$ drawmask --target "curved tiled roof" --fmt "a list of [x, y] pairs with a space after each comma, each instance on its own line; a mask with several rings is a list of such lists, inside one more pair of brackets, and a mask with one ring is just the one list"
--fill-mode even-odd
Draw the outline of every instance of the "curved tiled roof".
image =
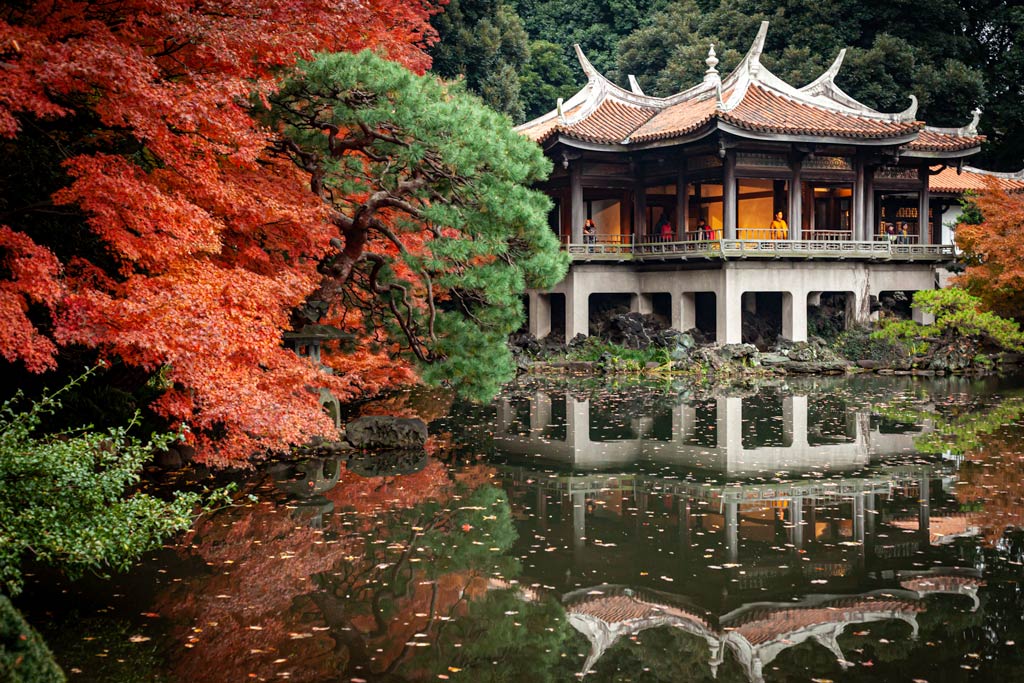
[[751, 85], [743, 98], [733, 110], [718, 114], [719, 118], [738, 127], [751, 131], [793, 135], [810, 135], [832, 137], [865, 138], [882, 138], [899, 137], [914, 133], [925, 125], [920, 121], [894, 121], [855, 115], [813, 106], [775, 93], [758, 85]]
[[985, 139], [984, 135], [964, 135], [932, 129], [926, 127], [915, 140], [907, 145], [908, 149], [919, 151], [960, 151], [980, 146]]
[[976, 134], [977, 118], [962, 129], [933, 129], [916, 120], [917, 100], [911, 96], [911, 105], [903, 112], [883, 114], [853, 99], [834, 84], [846, 51], [841, 52], [832, 65], [816, 80], [800, 89], [781, 80], [760, 63], [769, 22], [763, 22], [753, 45], [733, 72], [723, 79], [714, 68], [718, 61], [710, 52], [704, 82], [668, 98], [648, 97], [637, 89], [626, 91], [599, 74], [577, 46], [578, 58], [589, 83], [562, 107], [518, 127], [518, 131], [540, 143], [556, 134], [590, 143], [628, 145], [689, 136], [719, 122], [749, 133], [847, 140], [894, 140], [909, 152], [955, 153], [977, 147], [984, 138]]
[[949, 167], [943, 169], [938, 173], [930, 177], [929, 183], [930, 191], [935, 192], [945, 192], [958, 194], [968, 191], [980, 192], [989, 189], [991, 184], [1007, 192], [1024, 192], [1024, 171], [1013, 173], [998, 173], [966, 166], [959, 174], [955, 168]]

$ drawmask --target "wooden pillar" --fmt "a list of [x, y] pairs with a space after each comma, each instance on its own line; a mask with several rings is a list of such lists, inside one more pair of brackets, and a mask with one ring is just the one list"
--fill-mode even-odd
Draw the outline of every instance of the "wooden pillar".
[[642, 179], [635, 179], [634, 184], [634, 213], [633, 228], [634, 240], [640, 242], [647, 241], [649, 236], [646, 224], [646, 185]]
[[919, 170], [919, 177], [921, 181], [921, 188], [919, 194], [919, 201], [918, 212], [919, 218], [918, 223], [919, 239], [921, 244], [932, 244], [931, 227], [929, 217], [930, 196], [929, 187], [929, 168], [923, 165]]
[[687, 172], [684, 159], [681, 167], [678, 171], [676, 181], [676, 213], [675, 224], [677, 239], [681, 240], [686, 239], [689, 228], [688, 207], [688, 189]]
[[865, 241], [864, 210], [864, 182], [865, 172], [863, 159], [858, 156], [854, 160], [854, 173], [855, 175], [851, 208], [852, 215], [851, 219], [852, 239], [856, 241]]
[[790, 181], [788, 221], [789, 229], [789, 239], [796, 240], [802, 239], [802, 205], [803, 195], [801, 174], [802, 176], [802, 161], [798, 160], [791, 161], [791, 172]]
[[877, 230], [877, 221], [875, 217], [875, 203], [874, 180], [875, 166], [865, 166], [864, 173], [864, 177], [863, 220], [865, 228], [865, 240], [870, 241], [874, 241]]
[[723, 178], [723, 238], [737, 240], [737, 184], [735, 170], [735, 151], [728, 150], [724, 161]]
[[582, 162], [576, 161], [570, 166], [571, 224], [571, 243], [576, 244], [583, 244], [583, 228], [586, 218], [586, 210], [583, 196], [582, 173]]

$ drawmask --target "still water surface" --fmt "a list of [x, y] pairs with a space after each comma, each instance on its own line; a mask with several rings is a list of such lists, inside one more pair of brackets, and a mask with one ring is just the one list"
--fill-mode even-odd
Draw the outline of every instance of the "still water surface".
[[513, 385], [490, 406], [451, 405], [431, 425], [433, 454], [377, 459], [317, 458], [237, 476], [246, 499], [201, 519], [193, 532], [123, 576], [66, 583], [40, 576], [18, 603], [45, 635], [72, 681], [532, 681], [908, 681], [1024, 681], [1024, 597], [1020, 585], [1024, 554], [1024, 396], [1022, 378], [976, 380], [855, 377], [791, 381], [715, 393], [668, 386], [537, 383]]

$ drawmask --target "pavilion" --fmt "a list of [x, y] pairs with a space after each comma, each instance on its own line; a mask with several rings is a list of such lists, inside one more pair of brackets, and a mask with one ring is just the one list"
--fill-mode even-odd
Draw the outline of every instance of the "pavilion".
[[[929, 180], [938, 173], [959, 173], [965, 157], [978, 152], [985, 137], [977, 134], [980, 111], [962, 128], [934, 128], [916, 119], [916, 98], [900, 113], [882, 113], [856, 101], [834, 83], [846, 51], [818, 78], [799, 89], [786, 83], [759, 63], [769, 24], [764, 21], [748, 53], [730, 75], [720, 76], [713, 46], [702, 83], [666, 98], [646, 96], [632, 76], [630, 91], [619, 87], [597, 72], [577, 45], [577, 56], [589, 81], [578, 93], [551, 112], [517, 128], [540, 145], [555, 165], [551, 177], [539, 187], [555, 201], [549, 221], [573, 259], [568, 277], [551, 291], [529, 291], [529, 331], [539, 338], [561, 329], [566, 338], [588, 333], [591, 312], [610, 298], [640, 312], [661, 313], [678, 329], [700, 328], [721, 343], [742, 342], [743, 315], [759, 311], [773, 314], [781, 335], [796, 342], [807, 339], [807, 307], [827, 292], [845, 295], [848, 325], [868, 318], [871, 299], [890, 291], [932, 289], [955, 254], [951, 243], [943, 243], [942, 214], [954, 201], [946, 194], [933, 206]], [[906, 224], [906, 233], [891, 237], [884, 227], [889, 223]], [[583, 235], [583, 223], [590, 217], [596, 224], [596, 236]], [[775, 213], [782, 211], [787, 228], [771, 227]]]

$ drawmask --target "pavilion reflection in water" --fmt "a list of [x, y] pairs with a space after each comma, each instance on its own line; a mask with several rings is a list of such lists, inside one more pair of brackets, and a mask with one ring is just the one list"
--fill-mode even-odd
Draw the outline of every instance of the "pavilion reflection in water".
[[[601, 405], [601, 398], [542, 390], [501, 400], [494, 443], [504, 457], [503, 483], [525, 528], [523, 551], [531, 580], [566, 588], [563, 600], [570, 623], [590, 641], [591, 652], [582, 671], [588, 672], [618, 639], [666, 625], [705, 639], [712, 674], [730, 651], [752, 683], [763, 681], [763, 669], [785, 650], [810, 640], [824, 646], [845, 666], [837, 639], [849, 625], [899, 619], [909, 625], [911, 638], [917, 637], [917, 615], [928, 608], [922, 598], [935, 592], [965, 595], [978, 607], [979, 572], [948, 566], [948, 552], [939, 558], [938, 546], [976, 530], [948, 524], [961, 516], [948, 492], [956, 467], [950, 459], [914, 457], [914, 438], [932, 426], [886, 422], [864, 406], [846, 406], [812, 394], [786, 395], [765, 390], [748, 397], [729, 396], [669, 405], [659, 400], [634, 413]], [[540, 545], [565, 548], [572, 556], [568, 572], [559, 553], [541, 552]], [[931, 533], [932, 506], [938, 506], [944, 534]], [[663, 591], [680, 585], [690, 597]]]

